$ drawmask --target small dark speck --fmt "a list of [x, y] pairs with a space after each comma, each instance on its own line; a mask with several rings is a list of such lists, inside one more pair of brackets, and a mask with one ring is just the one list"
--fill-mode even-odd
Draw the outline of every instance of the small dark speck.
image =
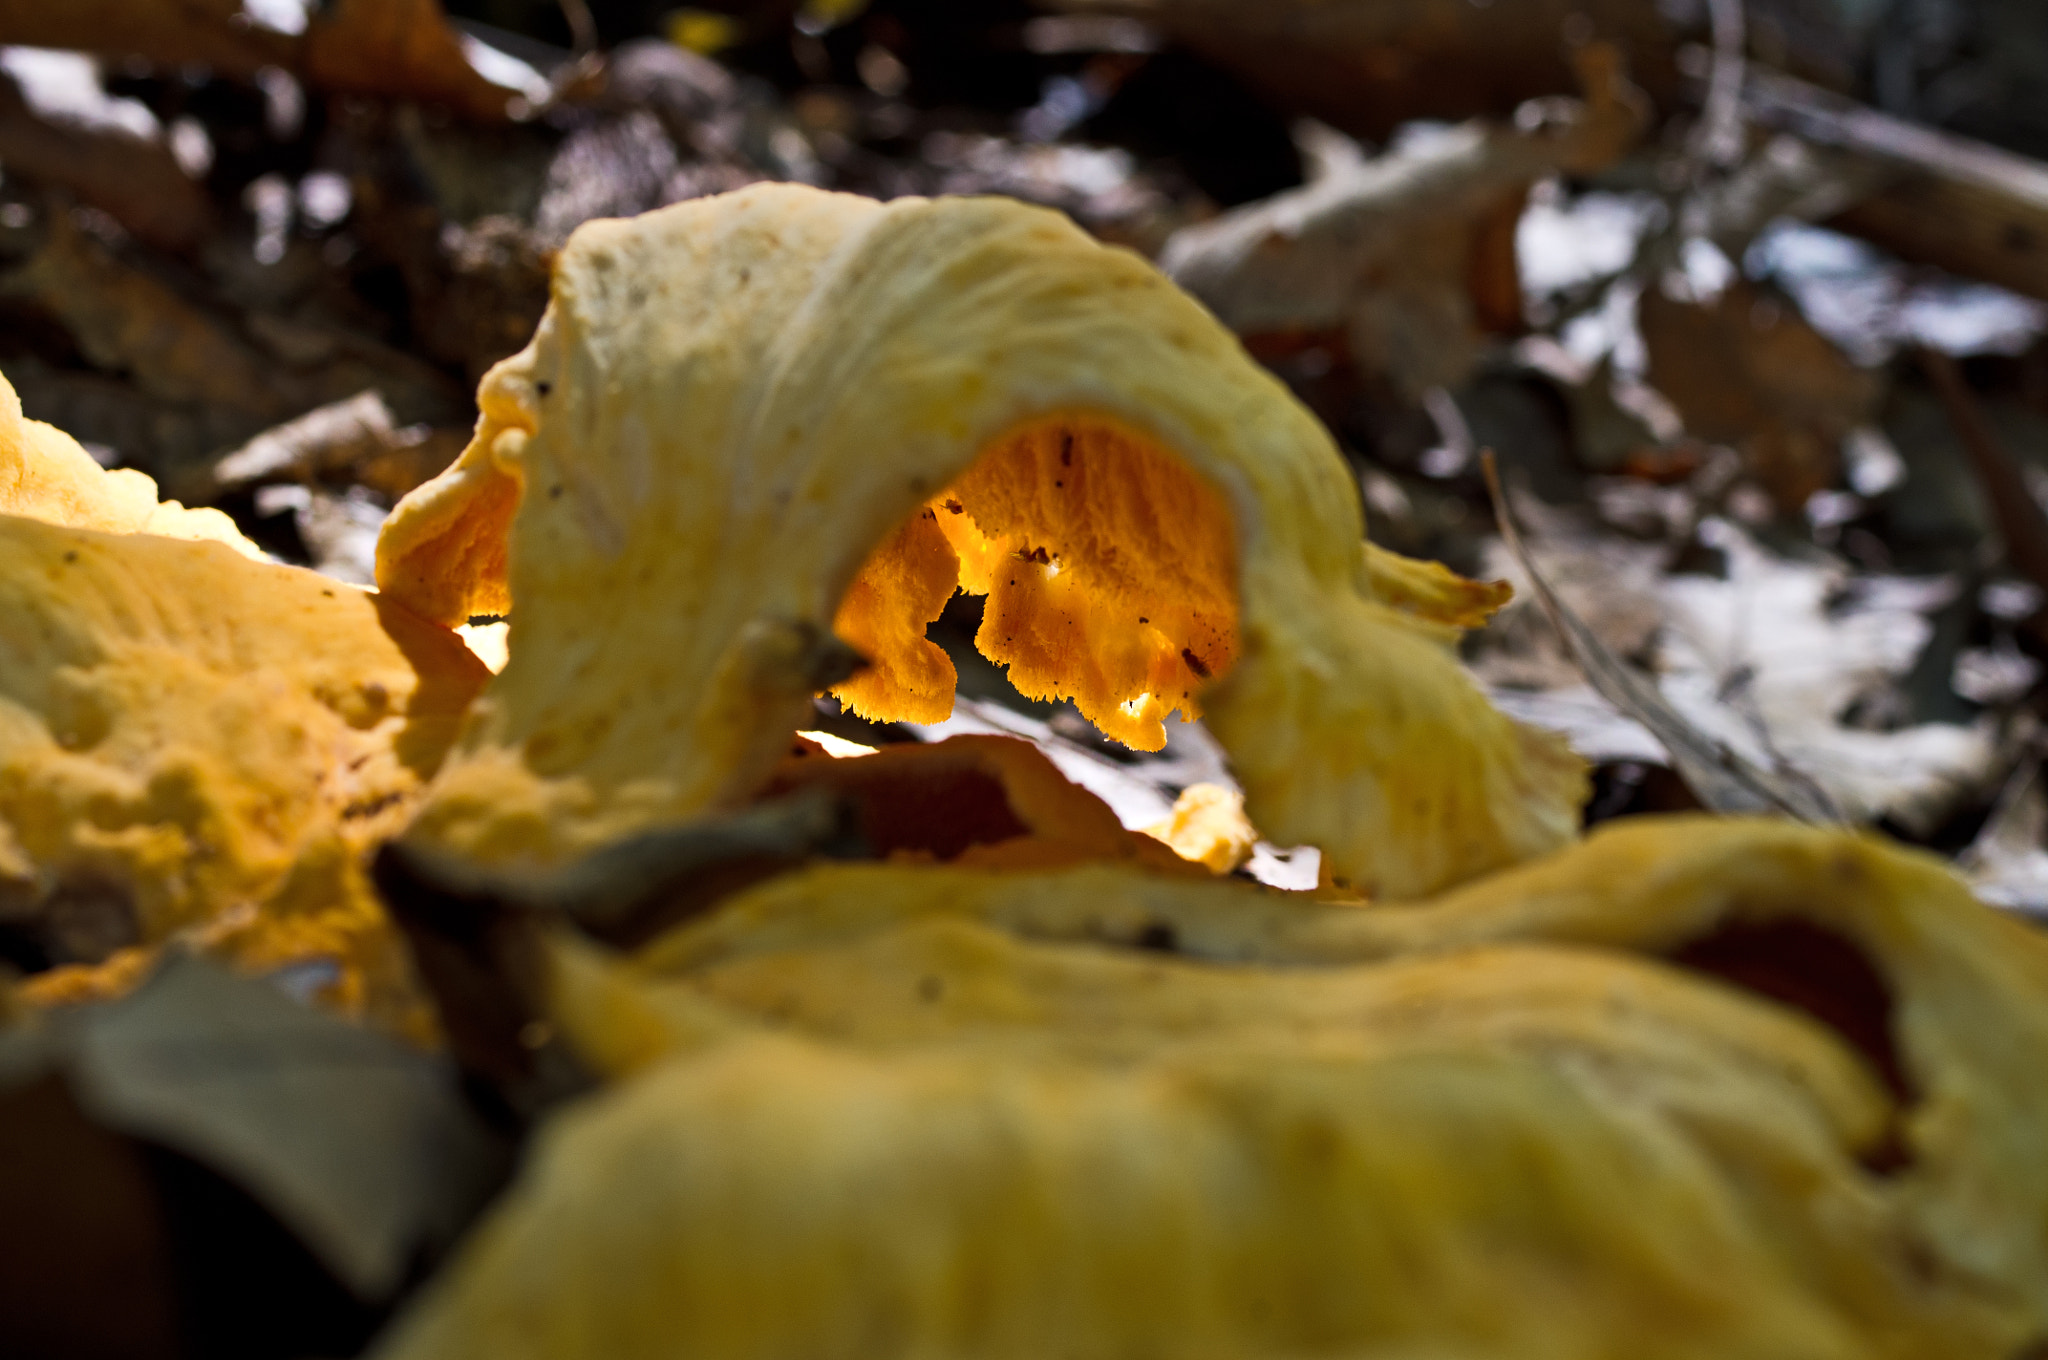
[[1189, 648], [1183, 648], [1181, 657], [1190, 670], [1203, 679], [1209, 678], [1211, 674], [1210, 668]]
[[323, 597], [332, 598], [334, 597], [334, 591], [327, 589], [323, 589], [322, 592]]
[[944, 980], [936, 976], [928, 976], [921, 979], [918, 985], [918, 994], [921, 1000], [929, 1003], [938, 1001], [944, 994]]
[[1158, 952], [1174, 952], [1177, 948], [1178, 942], [1177, 933], [1171, 924], [1164, 922], [1151, 922], [1136, 937], [1135, 943], [1138, 948]]
[[1016, 582], [1014, 578], [1011, 578], [1009, 582], [1010, 585], [1015, 586]]
[[960, 514], [964, 513], [964, 506], [956, 499], [949, 499], [944, 502], [944, 507], [952, 514]]
[[1141, 625], [1145, 625], [1149, 624], [1149, 618], [1143, 617], [1142, 616], [1137, 620]]
[[557, 484], [550, 487], [548, 493], [550, 499], [555, 499], [560, 497], [563, 492], [563, 485]]
[[545, 381], [535, 383], [535, 388], [538, 395], [544, 398], [551, 394], [552, 384]]
[[1060, 458], [1062, 466], [1071, 466], [1074, 437], [1070, 431], [1062, 431], [1061, 440]]
[[1063, 488], [1063, 481], [1057, 480], [1056, 479], [1055, 484], [1055, 488]]
[[65, 552], [63, 560], [67, 563], [75, 563], [78, 558], [77, 551], [73, 550]]

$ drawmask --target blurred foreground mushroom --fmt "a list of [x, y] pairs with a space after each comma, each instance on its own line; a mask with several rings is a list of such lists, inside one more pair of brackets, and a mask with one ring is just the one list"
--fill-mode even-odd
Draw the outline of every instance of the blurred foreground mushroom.
[[837, 865], [774, 878], [621, 962], [558, 934], [548, 948], [548, 1025], [620, 1085], [561, 1116], [495, 1215], [379, 1355], [391, 1359], [610, 1354], [1039, 1354], [1053, 1336], [1064, 1354], [1591, 1356], [2013, 1357], [2048, 1335], [2048, 1096], [2035, 1076], [2048, 1061], [2048, 940], [1976, 903], [1939, 863], [1844, 832], [1692, 816], [1616, 824], [1580, 846], [1423, 903], [1377, 909], [1305, 902], [1236, 883], [1168, 880], [1101, 865], [1027, 876], [990, 869]]

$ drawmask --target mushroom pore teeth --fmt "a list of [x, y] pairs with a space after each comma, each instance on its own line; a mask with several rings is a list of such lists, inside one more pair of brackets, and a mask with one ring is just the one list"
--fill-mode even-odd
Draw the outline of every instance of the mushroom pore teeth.
[[988, 597], [974, 644], [1029, 699], [1068, 699], [1107, 736], [1142, 751], [1165, 745], [1164, 718], [1177, 708], [1185, 721], [1200, 716], [1198, 694], [1225, 674], [1236, 657], [1238, 612], [1234, 523], [1224, 497], [1151, 439], [1105, 416], [1073, 415], [1038, 419], [998, 439], [949, 487], [905, 518], [870, 554], [843, 598], [833, 625], [837, 635], [871, 659], [868, 668], [830, 691], [856, 713], [873, 721], [941, 722], [951, 714], [956, 676], [951, 659], [924, 634], [956, 590]]

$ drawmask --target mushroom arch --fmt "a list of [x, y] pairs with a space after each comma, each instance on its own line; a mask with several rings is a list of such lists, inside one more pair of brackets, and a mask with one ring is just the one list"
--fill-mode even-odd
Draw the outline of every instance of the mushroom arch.
[[1351, 476], [1326, 432], [1210, 315], [1135, 254], [1098, 244], [1057, 213], [995, 198], [877, 201], [789, 185], [765, 185], [577, 230], [556, 261], [551, 304], [531, 344], [483, 379], [477, 435], [454, 466], [401, 503], [378, 544], [379, 586], [442, 623], [516, 607], [509, 663], [479, 702], [412, 833], [488, 860], [547, 860], [748, 796], [767, 774], [814, 693], [847, 678], [832, 627], [858, 580], [874, 589], [887, 546], [993, 450], [1039, 457], [1063, 431], [1188, 473], [1180, 494], [1224, 506], [1225, 542], [1210, 545], [1234, 592], [1230, 668], [1200, 698], [1259, 826], [1280, 842], [1317, 844], [1332, 872], [1377, 895], [1420, 894], [1553, 848], [1574, 835], [1585, 773], [1557, 739], [1519, 726], [1488, 705], [1451, 656], [1457, 628], [1481, 620], [1503, 592], [1370, 548]]

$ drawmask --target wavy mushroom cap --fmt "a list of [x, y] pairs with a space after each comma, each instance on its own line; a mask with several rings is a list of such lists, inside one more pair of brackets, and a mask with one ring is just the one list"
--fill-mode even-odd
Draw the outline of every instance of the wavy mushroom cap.
[[[1561, 743], [1508, 721], [1459, 672], [1449, 646], [1501, 593], [1366, 547], [1356, 488], [1327, 433], [1205, 312], [1138, 256], [1096, 243], [1058, 214], [999, 199], [874, 201], [774, 184], [579, 229], [557, 260], [551, 306], [532, 344], [484, 378], [478, 434], [454, 467], [400, 504], [378, 545], [382, 589], [442, 623], [515, 608], [510, 662], [486, 694], [414, 832], [490, 860], [550, 859], [746, 796], [763, 781], [816, 692], [832, 687], [869, 716], [933, 721], [951, 706], [951, 663], [922, 633], [956, 588], [988, 594], [979, 644], [1028, 695], [1069, 696], [1109, 734], [1156, 748], [1167, 712], [1203, 713], [1229, 753], [1252, 820], [1275, 841], [1319, 845], [1335, 877], [1370, 892], [1412, 895], [1542, 852], [1575, 834], [1584, 771]], [[849, 679], [847, 643], [872, 664]]]
[[768, 880], [622, 962], [562, 940], [550, 949], [549, 1024], [618, 1084], [553, 1122], [515, 1187], [380, 1352], [388, 1360], [499, 1355], [1043, 1354], [1050, 1335], [1064, 1354], [1752, 1357], [2012, 1357], [2048, 1334], [2048, 1090], [2048, 939], [1981, 906], [1940, 862], [1866, 838], [1763, 820], [1630, 818], [1559, 854], [1425, 901], [1373, 910], [1294, 900], [1231, 881], [1172, 880], [1099, 865], [1031, 876], [949, 866], [828, 865]]
[[[118, 916], [109, 944], [152, 946], [182, 932], [255, 967], [321, 957], [339, 966], [334, 999], [395, 1024], [412, 1024], [408, 969], [358, 862], [363, 850], [403, 825], [488, 672], [450, 632], [415, 619], [391, 601], [298, 568], [251, 561], [217, 543], [76, 529], [0, 514], [0, 905], [14, 918], [42, 919], [61, 936], [71, 924]], [[132, 978], [140, 957], [129, 953], [100, 971], [61, 967], [31, 979], [31, 994], [57, 1000], [116, 988]]]
[[243, 535], [227, 515], [211, 508], [187, 508], [176, 501], [159, 501], [155, 481], [142, 472], [131, 469], [103, 470], [78, 442], [57, 427], [24, 418], [17, 392], [0, 376], [0, 514], [24, 516], [59, 525], [117, 533], [143, 533], [174, 538], [219, 541], [251, 558], [262, 558], [262, 551]]

